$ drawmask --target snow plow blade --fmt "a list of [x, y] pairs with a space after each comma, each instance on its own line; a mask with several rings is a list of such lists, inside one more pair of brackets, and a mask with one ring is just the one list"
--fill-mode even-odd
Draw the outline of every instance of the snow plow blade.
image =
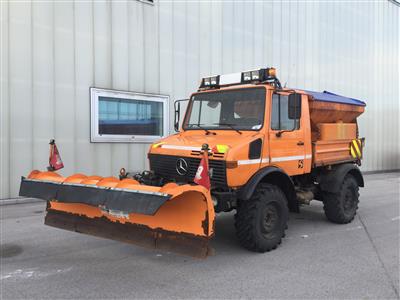
[[174, 183], [169, 183], [161, 187], [142, 185], [132, 179], [120, 179], [113, 177], [86, 176], [82, 174], [76, 174], [66, 178], [54, 172], [48, 172], [32, 171], [27, 178], [21, 177], [20, 196], [39, 198], [47, 201], [47, 213], [45, 219], [46, 225], [68, 230], [135, 244], [141, 246], [166, 250], [196, 257], [206, 257], [212, 252], [208, 242], [214, 236], [214, 223], [215, 215], [213, 205], [209, 191], [200, 185], [178, 185]]

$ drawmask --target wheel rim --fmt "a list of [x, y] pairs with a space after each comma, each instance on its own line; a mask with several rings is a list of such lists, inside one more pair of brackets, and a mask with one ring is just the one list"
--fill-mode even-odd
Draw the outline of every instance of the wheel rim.
[[276, 236], [276, 229], [279, 225], [280, 216], [280, 212], [278, 208], [273, 204], [268, 204], [263, 211], [263, 217], [261, 220], [261, 233], [265, 239], [270, 239]]

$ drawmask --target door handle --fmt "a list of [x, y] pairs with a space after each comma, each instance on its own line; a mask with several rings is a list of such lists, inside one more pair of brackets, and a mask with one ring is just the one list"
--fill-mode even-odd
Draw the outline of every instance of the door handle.
[[300, 141], [296, 144], [300, 146], [304, 145], [304, 142], [303, 141]]

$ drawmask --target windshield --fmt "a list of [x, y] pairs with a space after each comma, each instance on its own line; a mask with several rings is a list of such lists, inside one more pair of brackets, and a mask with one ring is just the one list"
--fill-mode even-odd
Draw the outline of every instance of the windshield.
[[223, 91], [196, 94], [192, 96], [191, 103], [184, 125], [184, 129], [210, 129], [243, 130], [259, 130], [263, 126], [265, 103], [265, 88], [251, 88]]

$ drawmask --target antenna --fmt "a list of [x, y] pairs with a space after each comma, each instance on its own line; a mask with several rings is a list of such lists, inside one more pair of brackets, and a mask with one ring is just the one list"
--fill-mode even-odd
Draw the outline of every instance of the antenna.
[[284, 86], [285, 89], [287, 85], [287, 84], [290, 79], [292, 72], [293, 68], [294, 70], [295, 64], [292, 64], [291, 69], [290, 67], [288, 78], [285, 83]]

